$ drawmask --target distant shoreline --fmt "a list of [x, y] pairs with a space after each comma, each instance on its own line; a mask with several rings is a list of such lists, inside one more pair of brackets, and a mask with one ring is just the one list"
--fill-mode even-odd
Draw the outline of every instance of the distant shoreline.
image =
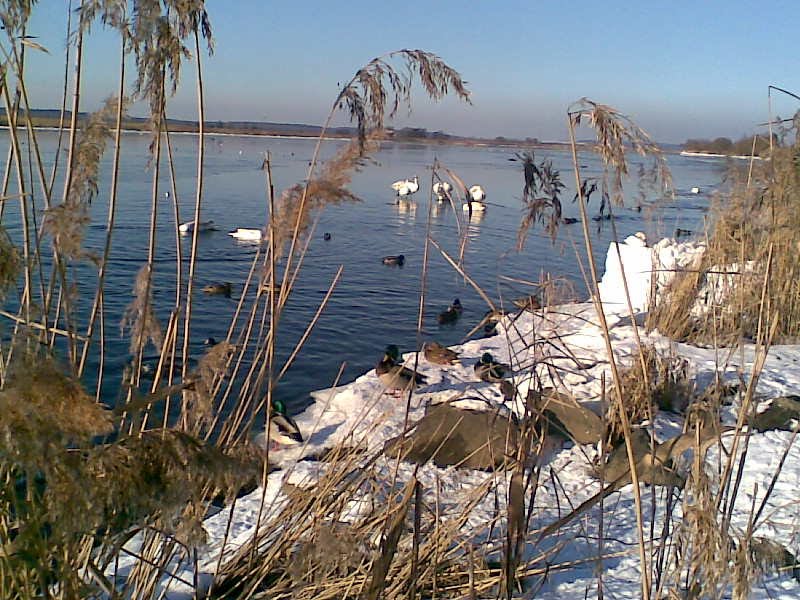
[[[558, 141], [528, 142], [521, 140], [504, 139], [500, 140], [490, 140], [479, 138], [470, 138], [454, 136], [447, 138], [397, 138], [390, 136], [380, 140], [382, 144], [387, 142], [403, 144], [421, 144], [435, 146], [499, 147], [518, 148], [532, 148], [564, 151], [568, 149], [568, 143]], [[306, 135], [298, 132], [284, 133], [272, 131], [256, 132], [239, 132], [212, 127], [203, 132], [206, 137], [214, 137], [219, 136], [257, 138], [319, 140], [318, 134], [310, 133]], [[325, 141], [349, 141], [356, 133], [352, 135], [345, 134], [337, 135], [327, 135], [321, 139]], [[123, 127], [122, 132], [130, 134], [148, 135], [150, 130], [134, 127]], [[173, 135], [189, 135], [196, 136], [200, 133], [196, 130], [176, 129], [170, 128], [169, 133]], [[34, 125], [34, 130], [58, 132], [59, 127], [51, 125]], [[0, 123], [0, 130], [9, 130], [8, 125]], [[586, 143], [579, 142], [578, 146], [585, 149]]]

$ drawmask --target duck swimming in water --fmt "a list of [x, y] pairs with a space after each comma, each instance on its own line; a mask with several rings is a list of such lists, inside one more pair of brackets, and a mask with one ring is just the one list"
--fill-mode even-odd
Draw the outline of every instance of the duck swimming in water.
[[405, 261], [405, 256], [401, 254], [399, 255], [392, 255], [383, 257], [382, 260], [383, 264], [387, 265], [396, 266], [403, 266]]
[[438, 315], [437, 320], [440, 324], [454, 323], [459, 317], [463, 311], [463, 307], [458, 298], [455, 298], [449, 307]]
[[179, 233], [186, 235], [192, 233], [196, 228], [198, 232], [203, 232], [216, 231], [217, 229], [213, 220], [199, 222], [199, 224], [195, 225], [195, 221], [189, 221], [179, 225]]
[[229, 232], [229, 235], [241, 241], [260, 242], [265, 236], [264, 231], [260, 229], [238, 228], [236, 230]]
[[231, 283], [226, 282], [224, 283], [218, 283], [210, 284], [204, 287], [203, 292], [210, 295], [222, 295], [226, 297], [231, 297], [232, 288]]

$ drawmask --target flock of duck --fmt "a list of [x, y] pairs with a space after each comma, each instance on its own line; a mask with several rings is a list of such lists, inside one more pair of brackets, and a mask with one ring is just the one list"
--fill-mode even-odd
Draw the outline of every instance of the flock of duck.
[[[400, 359], [399, 349], [395, 344], [387, 346], [382, 358], [374, 368], [379, 379], [385, 387], [395, 393], [406, 392], [426, 383], [425, 376], [405, 366]], [[508, 396], [508, 389], [510, 383], [506, 378], [511, 370], [509, 365], [497, 362], [489, 352], [482, 354], [472, 368], [479, 380], [492, 383], [499, 383], [504, 396]], [[447, 367], [460, 361], [459, 354], [435, 341], [427, 341], [422, 346], [422, 354], [429, 363]], [[437, 320], [441, 324], [454, 322], [461, 314], [464, 309], [457, 297], [446, 310], [439, 314]], [[485, 325], [486, 332], [491, 335], [495, 325], [505, 313], [501, 311], [489, 311], [485, 315], [478, 327]], [[525, 298], [514, 300], [514, 304], [522, 310], [535, 310], [542, 308], [538, 296], [533, 295]]]
[[[428, 383], [426, 376], [404, 365], [397, 345], [391, 344], [386, 347], [382, 357], [375, 366], [375, 373], [385, 390], [398, 397]], [[287, 414], [285, 405], [279, 400], [273, 400], [269, 430], [256, 438], [256, 443], [271, 450], [277, 450], [304, 442], [303, 437], [297, 423]], [[511, 373], [510, 365], [496, 361], [491, 353], [484, 352], [473, 365], [473, 372], [480, 381], [499, 384], [501, 392], [505, 398], [512, 398], [515, 392], [513, 384], [508, 378]], [[432, 339], [422, 344], [421, 352], [427, 362], [445, 368], [459, 363], [462, 359], [457, 352]], [[486, 325], [485, 329], [490, 336], [494, 326], [506, 312], [489, 310], [479, 325]], [[460, 315], [463, 308], [457, 297], [450, 306], [439, 315], [439, 322], [443, 324], [454, 317], [442, 315]], [[538, 297], [532, 296], [515, 302], [520, 308], [536, 309], [540, 308]]]
[[[392, 344], [387, 347], [381, 360], [376, 364], [375, 371], [377, 376], [386, 389], [396, 393], [404, 393], [428, 382], [425, 376], [405, 366], [400, 359], [399, 349], [396, 345]], [[510, 371], [509, 365], [495, 361], [492, 355], [486, 352], [478, 359], [473, 368], [475, 375], [482, 381], [492, 383], [499, 383], [505, 380], [506, 376]], [[460, 360], [458, 353], [434, 341], [428, 341], [423, 344], [422, 349], [424, 357], [428, 362], [442, 366], [449, 366], [456, 363]]]
[[[401, 360], [398, 346], [392, 344], [386, 347], [383, 357], [377, 364], [375, 368], [376, 375], [385, 388], [396, 396], [427, 383], [425, 376], [405, 366]], [[271, 450], [278, 450], [286, 446], [295, 445], [304, 441], [297, 423], [287, 414], [285, 405], [278, 399], [273, 401], [269, 428], [267, 434], [261, 433], [256, 439], [256, 443]], [[495, 361], [489, 352], [482, 354], [473, 367], [475, 375], [482, 381], [491, 383], [510, 384], [506, 377], [510, 370], [509, 365]], [[434, 341], [427, 341], [422, 348], [424, 357], [428, 362], [446, 367], [459, 362], [460, 358], [458, 353]], [[507, 394], [504, 388], [503, 393]]]
[[[401, 393], [426, 383], [425, 376], [404, 366], [401, 361], [398, 347], [392, 344], [387, 347], [382, 358], [375, 367], [376, 374], [386, 388], [394, 393]], [[261, 434], [256, 442], [275, 451], [283, 446], [303, 443], [303, 437], [295, 421], [289, 416], [283, 403], [276, 399], [272, 405], [269, 431]], [[508, 365], [495, 361], [490, 353], [484, 353], [474, 365], [474, 373], [481, 381], [509, 384], [505, 378], [510, 369]], [[448, 366], [459, 361], [459, 354], [435, 341], [428, 341], [422, 346], [423, 355], [429, 363]], [[480, 185], [474, 185], [469, 188], [467, 197], [462, 204], [464, 210], [481, 212], [486, 210], [486, 193]], [[419, 181], [416, 175], [411, 179], [400, 180], [391, 184], [398, 200], [402, 198], [410, 199], [419, 189]], [[200, 233], [218, 230], [213, 220], [189, 221], [179, 225], [179, 232], [183, 235], [193, 234], [195, 229]], [[451, 304], [436, 317], [439, 324], [450, 324], [455, 322], [464, 310], [460, 300], [456, 297]], [[264, 229], [238, 228], [227, 234], [241, 241], [260, 242], [264, 236]], [[447, 182], [435, 182], [432, 190], [439, 203], [452, 201], [452, 185]], [[231, 296], [231, 283], [216, 283], [204, 286], [203, 290], [206, 294]], [[403, 266], [406, 257], [401, 254], [383, 257], [382, 262], [387, 265]], [[325, 233], [325, 240], [331, 240], [330, 233]], [[489, 322], [488, 315], [482, 322]]]

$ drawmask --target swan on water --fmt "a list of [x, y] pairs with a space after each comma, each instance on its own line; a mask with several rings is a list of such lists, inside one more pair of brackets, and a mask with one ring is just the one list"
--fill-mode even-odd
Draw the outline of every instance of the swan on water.
[[248, 241], [260, 241], [264, 236], [263, 230], [259, 229], [242, 228], [238, 228], [234, 231], [229, 232], [229, 235], [239, 240]]
[[447, 182], [436, 182], [433, 186], [433, 191], [437, 198], [441, 202], [447, 200], [448, 196], [452, 189], [451, 183]]
[[399, 180], [393, 183], [391, 186], [395, 191], [397, 196], [410, 196], [417, 192], [419, 188], [418, 177], [415, 175], [412, 180]]

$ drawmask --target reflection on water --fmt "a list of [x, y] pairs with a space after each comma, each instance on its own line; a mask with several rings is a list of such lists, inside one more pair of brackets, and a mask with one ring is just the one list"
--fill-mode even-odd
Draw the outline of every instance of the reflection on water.
[[396, 203], [398, 214], [403, 215], [407, 215], [413, 217], [416, 215], [417, 207], [417, 202], [413, 200], [398, 199], [397, 204]]
[[431, 206], [431, 214], [433, 218], [439, 218], [451, 209], [449, 202], [445, 201], [434, 201]]
[[466, 223], [466, 235], [470, 243], [472, 243], [479, 238], [480, 232], [480, 226], [484, 219], [486, 214], [486, 211], [474, 211], [471, 213], [467, 211], [463, 211], [463, 218]]
[[[310, 242], [307, 258], [282, 317], [277, 339], [279, 360], [286, 358], [302, 335], [341, 264], [344, 270], [339, 284], [295, 362], [276, 389], [293, 411], [308, 402], [308, 391], [331, 385], [342, 362], [346, 363], [342, 381], [348, 381], [375, 365], [387, 343], [396, 343], [403, 352], [414, 349], [430, 186], [430, 168], [436, 158], [466, 181], [479, 181], [493, 204], [484, 212], [465, 213], [458, 201], [455, 212], [448, 201], [431, 206], [431, 234], [450, 256], [459, 256], [459, 228], [466, 228], [465, 270], [494, 299], [525, 296], [532, 291], [519, 280], [537, 281], [542, 271], [565, 276], [580, 290], [585, 290], [573, 249], [580, 229], [564, 226], [555, 244], [538, 226], [531, 231], [523, 252], [514, 251], [521, 212], [522, 171], [517, 163], [507, 161], [514, 149], [386, 144], [376, 156], [377, 164], [355, 174], [350, 189], [362, 201], [326, 209]], [[242, 289], [258, 247], [229, 237], [229, 230], [262, 227], [267, 213], [264, 172], [259, 169], [266, 151], [272, 156], [273, 182], [278, 192], [304, 179], [315, 142], [307, 140], [245, 137], [209, 139], [201, 220], [213, 220], [220, 230], [201, 235], [196, 274], [198, 291], [211, 282], [231, 282], [236, 290]], [[129, 301], [136, 272], [146, 262], [152, 185], [148, 151], [149, 136], [124, 136], [116, 233], [113, 241], [104, 301], [108, 331], [115, 330]], [[483, 318], [486, 304], [437, 251], [429, 255], [424, 328], [445, 345], [456, 343]], [[643, 229], [652, 240], [680, 229], [700, 230], [704, 211], [684, 208], [703, 208], [707, 197], [697, 193], [656, 211], [615, 210], [620, 238]], [[159, 319], [166, 324], [174, 304], [176, 286], [173, 199], [159, 198], [154, 298]], [[194, 301], [192, 355], [200, 356], [205, 338], [224, 339], [238, 300], [206, 295], [199, 291]], [[196, 137], [176, 136], [173, 141], [180, 213], [184, 221], [192, 218], [195, 187]], [[669, 156], [676, 188], [710, 190], [719, 184], [724, 163]], [[102, 254], [111, 161], [110, 155], [103, 158], [100, 193], [91, 207], [92, 223], [87, 231], [86, 250]], [[127, 340], [109, 333], [106, 346], [104, 396], [115, 399], [122, 371], [129, 358]], [[394, 200], [388, 186], [410, 173], [420, 173], [420, 188], [414, 199]], [[96, 274], [93, 265], [82, 265], [78, 311], [89, 311]], [[451, 327], [439, 329], [436, 313], [458, 296], [465, 311]], [[598, 223], [596, 233], [597, 258], [602, 265], [612, 233], [607, 223]], [[564, 176], [563, 208], [565, 218], [579, 215], [568, 176]], [[568, 174], [571, 165], [568, 153], [537, 151], [537, 156], [552, 159], [554, 167]], [[16, 241], [21, 239], [17, 211], [5, 211], [4, 224]], [[383, 266], [382, 256], [404, 254], [405, 268]], [[599, 173], [600, 163], [594, 154], [583, 154], [580, 161]], [[54, 153], [56, 136], [42, 135], [44, 152]], [[170, 189], [168, 170], [163, 168], [160, 190]], [[331, 142], [324, 147], [324, 161], [342, 142]], [[635, 182], [629, 188], [631, 206], [637, 194]], [[183, 243], [182, 251], [187, 258], [191, 244]], [[98, 357], [93, 355], [90, 369], [98, 367]]]
[[485, 209], [484, 211], [480, 211], [464, 212], [468, 217], [469, 223], [472, 225], [478, 225], [484, 220], [486, 213]]

